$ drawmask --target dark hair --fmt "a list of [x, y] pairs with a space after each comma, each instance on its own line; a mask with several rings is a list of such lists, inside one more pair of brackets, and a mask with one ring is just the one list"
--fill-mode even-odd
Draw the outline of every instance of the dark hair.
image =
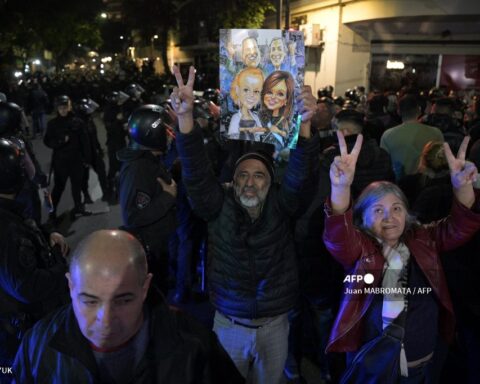
[[368, 103], [369, 111], [373, 113], [385, 113], [384, 108], [386, 108], [388, 104], [388, 100], [385, 96], [381, 95], [375, 95], [368, 100]]
[[409, 94], [407, 94], [400, 99], [399, 104], [399, 112], [403, 120], [413, 118], [415, 118], [418, 116], [419, 112], [419, 105], [417, 97], [413, 95]]
[[284, 117], [285, 121], [289, 121], [292, 116], [293, 112], [294, 90], [295, 85], [294, 80], [292, 76], [289, 72], [283, 71], [274, 71], [265, 79], [262, 90], [261, 94], [262, 110], [262, 114], [266, 113], [271, 114], [271, 112], [265, 107], [264, 100], [266, 93], [270, 92], [272, 88], [278, 84], [283, 80], [285, 82], [287, 89], [286, 105], [280, 109], [280, 114]]
[[346, 109], [338, 112], [335, 116], [334, 120], [334, 124], [338, 129], [338, 124], [348, 122], [353, 124], [358, 128], [358, 133], [362, 132], [365, 126], [365, 115], [361, 112], [351, 109]]

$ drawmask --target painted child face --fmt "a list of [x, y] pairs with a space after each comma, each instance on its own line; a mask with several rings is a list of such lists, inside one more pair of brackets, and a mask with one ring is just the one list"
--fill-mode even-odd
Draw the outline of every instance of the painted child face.
[[246, 75], [241, 78], [239, 84], [239, 88], [237, 92], [241, 106], [244, 106], [251, 110], [254, 107], [260, 102], [260, 98], [262, 86], [262, 80], [257, 76]]
[[269, 91], [265, 93], [263, 102], [270, 111], [278, 110], [286, 105], [287, 99], [287, 86], [285, 80], [282, 80], [274, 86]]
[[275, 40], [271, 42], [270, 51], [270, 59], [272, 63], [275, 67], [280, 67], [285, 57], [286, 53], [284, 49], [284, 46], [281, 40]]

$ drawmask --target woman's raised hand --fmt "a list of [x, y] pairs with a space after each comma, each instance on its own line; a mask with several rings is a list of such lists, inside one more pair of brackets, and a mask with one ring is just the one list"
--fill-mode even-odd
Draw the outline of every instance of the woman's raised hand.
[[468, 145], [470, 137], [466, 135], [459, 149], [456, 158], [453, 154], [448, 143], [444, 143], [444, 149], [446, 158], [449, 166], [452, 184], [455, 189], [459, 189], [465, 186], [471, 185], [478, 178], [478, 171], [475, 165], [471, 162], [465, 160]]
[[337, 134], [340, 151], [340, 156], [336, 156], [330, 167], [330, 179], [332, 188], [349, 188], [353, 181], [357, 161], [361, 148], [363, 140], [363, 137], [360, 133], [357, 137], [356, 142], [350, 154], [348, 152], [347, 147], [343, 133], [338, 129]]

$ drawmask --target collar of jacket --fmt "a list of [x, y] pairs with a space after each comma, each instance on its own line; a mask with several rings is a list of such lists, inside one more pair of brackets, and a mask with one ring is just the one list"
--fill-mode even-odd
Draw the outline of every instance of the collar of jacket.
[[[165, 358], [171, 355], [179, 342], [180, 338], [173, 317], [169, 315], [169, 309], [162, 294], [153, 287], [151, 287], [144, 306], [149, 317], [149, 344], [145, 353], [137, 368], [139, 370], [147, 369], [151, 365], [150, 361], [157, 361]], [[60, 324], [56, 332], [50, 341], [49, 346], [54, 349], [77, 360], [86, 367], [93, 377], [99, 378], [98, 367], [88, 341], [81, 332], [72, 307], [70, 303], [64, 322]]]

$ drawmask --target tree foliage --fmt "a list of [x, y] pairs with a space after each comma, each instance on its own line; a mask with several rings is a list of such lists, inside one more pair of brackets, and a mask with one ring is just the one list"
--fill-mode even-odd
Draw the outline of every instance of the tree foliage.
[[274, 11], [275, 9], [271, 0], [231, 0], [219, 2], [223, 5], [218, 17], [219, 23], [219, 27], [227, 29], [236, 28], [241, 28], [252, 29], [261, 28], [265, 19], [265, 16], [268, 11]]
[[34, 55], [38, 55], [45, 49], [52, 51], [53, 57], [57, 62], [64, 62], [77, 48], [77, 43], [95, 49], [101, 45], [101, 39], [98, 26], [98, 14], [102, 6], [101, 0], [84, 0], [80, 1], [66, 0], [7, 0], [3, 5], [0, 11], [0, 52], [9, 55], [15, 50], [21, 50], [26, 58]]

